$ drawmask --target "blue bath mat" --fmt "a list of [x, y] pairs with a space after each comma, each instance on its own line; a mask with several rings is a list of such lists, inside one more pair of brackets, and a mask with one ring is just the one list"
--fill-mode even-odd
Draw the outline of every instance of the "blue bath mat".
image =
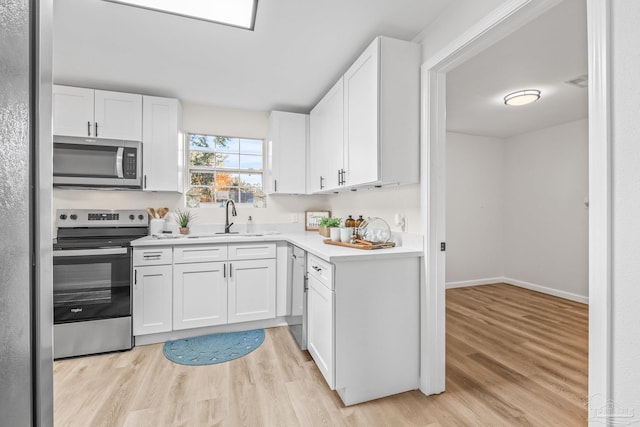
[[261, 329], [239, 332], [214, 334], [165, 342], [163, 348], [163, 352], [166, 358], [175, 363], [194, 366], [199, 365], [205, 365], [221, 363], [239, 358], [251, 352], [259, 347], [264, 342], [264, 330]]

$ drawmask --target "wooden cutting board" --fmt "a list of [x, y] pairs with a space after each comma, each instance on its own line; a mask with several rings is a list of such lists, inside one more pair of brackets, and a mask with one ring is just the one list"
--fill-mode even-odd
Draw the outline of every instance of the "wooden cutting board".
[[395, 247], [395, 242], [389, 242], [381, 244], [365, 243], [356, 243], [352, 244], [352, 243], [332, 241], [331, 239], [325, 239], [322, 241], [326, 244], [346, 247], [367, 250], [379, 249], [390, 248]]

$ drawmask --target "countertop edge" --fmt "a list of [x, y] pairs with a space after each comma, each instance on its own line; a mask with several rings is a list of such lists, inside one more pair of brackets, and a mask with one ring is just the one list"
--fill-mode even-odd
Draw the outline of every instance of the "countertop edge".
[[223, 242], [220, 237], [201, 237], [196, 239], [187, 237], [159, 239], [148, 236], [131, 242], [131, 246], [135, 248], [166, 246], [200, 245], [267, 242], [285, 242], [290, 243], [328, 262], [335, 263], [351, 261], [363, 261], [383, 258], [387, 259], [396, 258], [419, 257], [425, 256], [422, 248], [413, 245], [407, 246], [397, 246], [393, 248], [370, 250], [366, 250], [323, 244], [324, 237], [316, 233], [306, 232], [304, 233], [293, 233], [267, 234], [263, 236], [249, 236], [225, 237]]

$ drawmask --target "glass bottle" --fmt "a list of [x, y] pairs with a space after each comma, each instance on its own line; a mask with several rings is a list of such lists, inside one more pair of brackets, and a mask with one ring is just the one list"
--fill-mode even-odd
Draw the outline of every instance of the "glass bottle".
[[352, 228], [356, 226], [356, 222], [352, 217], [350, 214], [347, 219], [345, 221], [345, 227], [350, 228]]
[[357, 220], [355, 220], [355, 233], [357, 238], [359, 239], [361, 238], [360, 233], [360, 228], [364, 222], [363, 216], [361, 215], [360, 214]]

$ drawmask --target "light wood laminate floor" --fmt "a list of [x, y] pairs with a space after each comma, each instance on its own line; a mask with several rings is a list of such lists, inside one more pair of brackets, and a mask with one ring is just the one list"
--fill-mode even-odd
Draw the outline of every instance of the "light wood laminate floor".
[[[587, 425], [587, 306], [577, 303], [503, 284], [447, 290], [447, 372], [445, 393], [429, 397], [414, 391], [345, 408], [336, 393], [330, 391], [307, 352], [300, 352], [286, 328], [267, 329], [264, 344], [251, 354], [228, 363], [199, 367], [190, 367], [173, 364], [164, 358], [160, 345], [140, 346], [130, 351], [56, 361], [54, 365], [54, 414], [56, 426], [349, 426], [514, 426], [518, 425], [559, 426]], [[400, 349], [379, 349], [391, 355]]]

